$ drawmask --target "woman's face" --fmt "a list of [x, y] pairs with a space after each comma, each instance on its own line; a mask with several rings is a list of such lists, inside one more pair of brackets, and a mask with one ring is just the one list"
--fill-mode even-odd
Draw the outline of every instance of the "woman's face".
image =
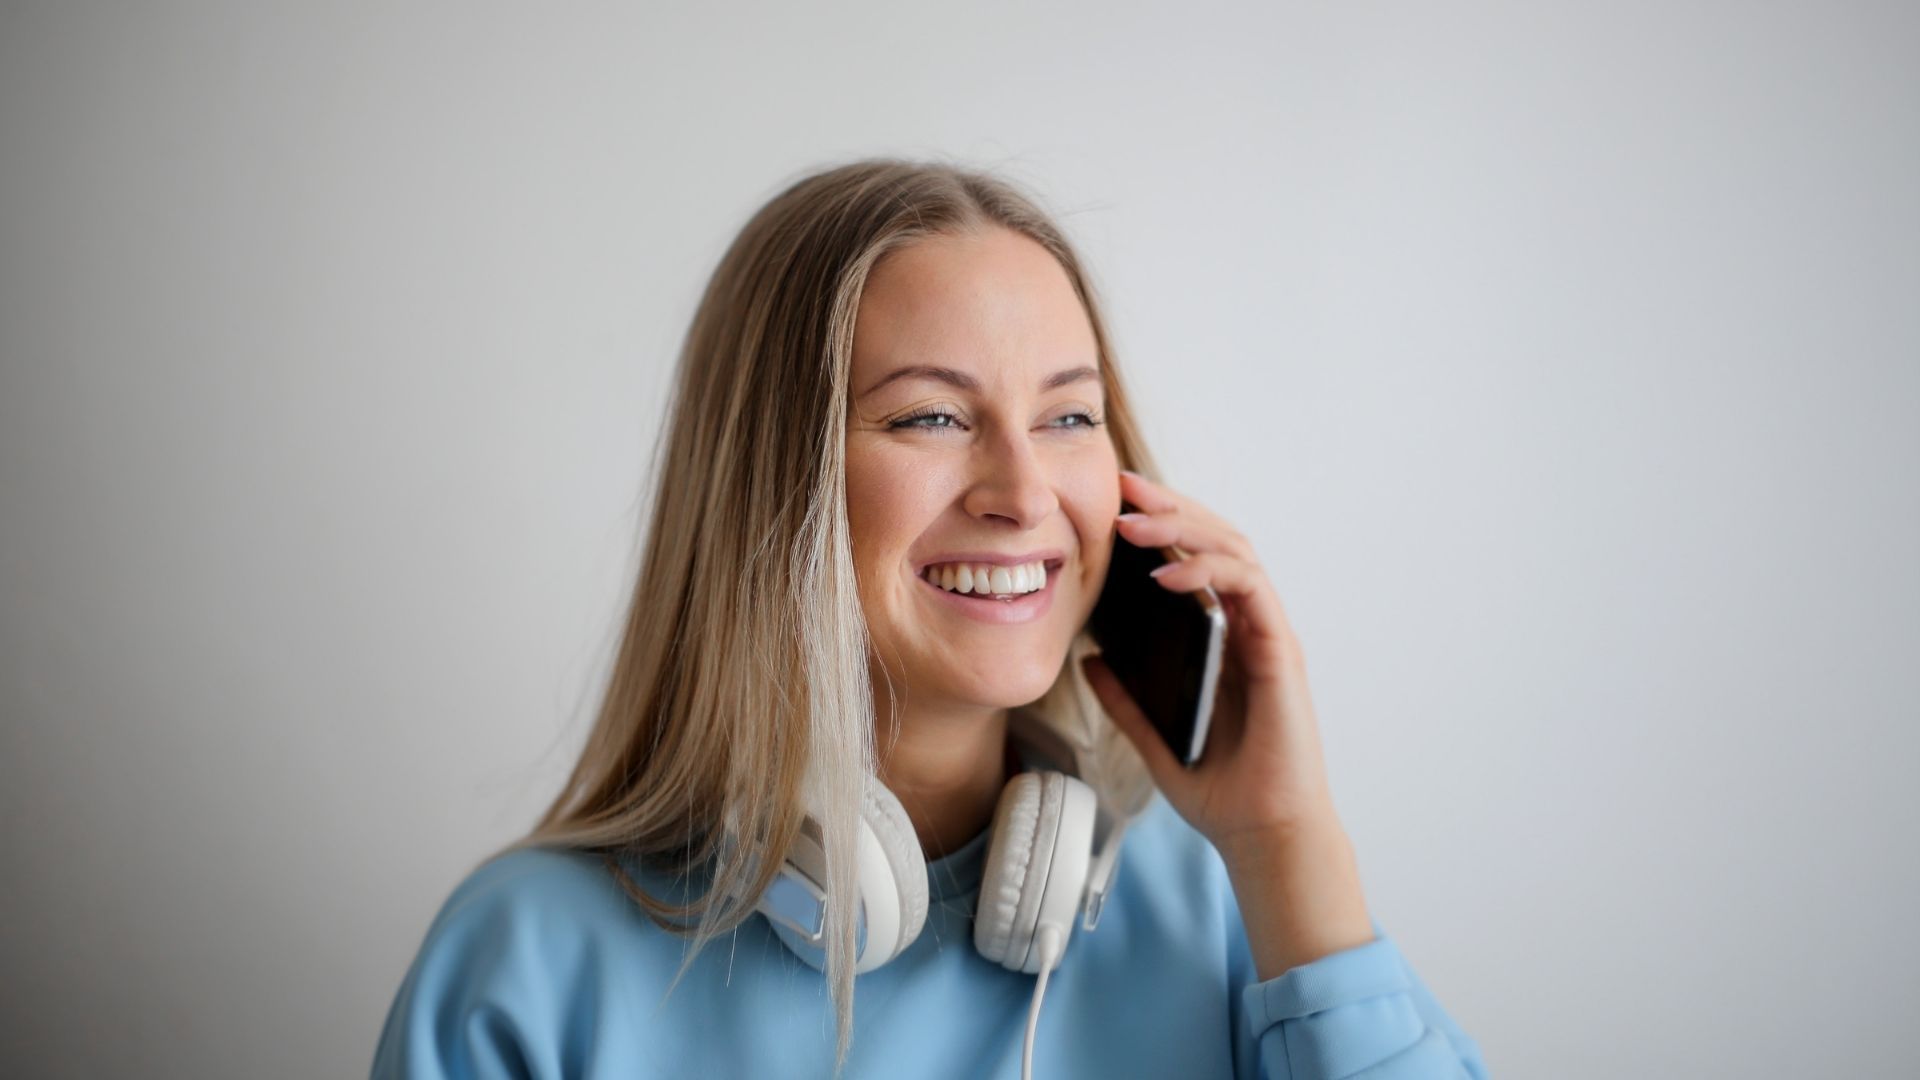
[[[846, 489], [854, 558], [867, 625], [904, 710], [1019, 706], [1043, 696], [1060, 671], [1072, 639], [1088, 618], [1104, 580], [1120, 498], [1117, 454], [1105, 424], [1105, 399], [1092, 327], [1064, 269], [1036, 241], [997, 227], [981, 235], [930, 239], [891, 253], [870, 273], [858, 313], [853, 347]], [[948, 592], [924, 580], [928, 566], [967, 566], [969, 576], [986, 576], [989, 594], [1007, 586], [1007, 579], [979, 573], [986, 564], [1044, 562], [1046, 587], [1013, 602]], [[946, 369], [943, 377], [912, 368]]]

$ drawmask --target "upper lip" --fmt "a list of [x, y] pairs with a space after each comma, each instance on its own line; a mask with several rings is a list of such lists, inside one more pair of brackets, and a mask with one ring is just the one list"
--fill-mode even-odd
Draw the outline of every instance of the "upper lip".
[[1064, 552], [1059, 549], [1048, 549], [1020, 554], [1007, 554], [983, 551], [948, 553], [922, 560], [916, 568], [918, 572], [924, 572], [929, 566], [947, 563], [963, 563], [1011, 566], [1040, 562], [1044, 562], [1049, 570], [1056, 569], [1064, 561]]

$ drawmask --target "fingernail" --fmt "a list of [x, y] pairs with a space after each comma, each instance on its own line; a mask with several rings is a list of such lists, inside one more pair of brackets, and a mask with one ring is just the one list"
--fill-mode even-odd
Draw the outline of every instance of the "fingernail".
[[1126, 521], [1132, 523], [1148, 520], [1148, 515], [1144, 513], [1134, 512], [1119, 514], [1117, 520]]
[[1178, 564], [1169, 562], [1150, 571], [1150, 575], [1158, 578], [1164, 574], [1174, 570]]

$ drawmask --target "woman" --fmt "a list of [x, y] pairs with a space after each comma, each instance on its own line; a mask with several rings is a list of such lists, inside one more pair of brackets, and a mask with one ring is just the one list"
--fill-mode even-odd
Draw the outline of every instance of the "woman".
[[[760, 210], [725, 254], [703, 297], [683, 351], [643, 565], [602, 709], [567, 786], [531, 834], [474, 870], [441, 908], [393, 1003], [375, 1055], [377, 1076], [1007, 1076], [1031, 1054], [1039, 1076], [1320, 1076], [1485, 1077], [1478, 1050], [1440, 1008], [1365, 910], [1354, 854], [1331, 803], [1299, 646], [1249, 543], [1221, 518], [1153, 476], [1087, 277], [1058, 228], [1006, 182], [948, 165], [874, 159], [802, 178]], [[1203, 763], [1182, 767], [1091, 649], [1086, 627], [1116, 536], [1192, 553], [1158, 578], [1171, 591], [1216, 590], [1229, 614], [1228, 659]], [[1100, 922], [1085, 931], [1058, 913], [1083, 899]]]

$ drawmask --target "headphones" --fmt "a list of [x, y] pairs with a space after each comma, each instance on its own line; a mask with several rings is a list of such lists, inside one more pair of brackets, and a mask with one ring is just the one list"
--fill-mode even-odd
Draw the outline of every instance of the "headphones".
[[[1084, 929], [1092, 931], [1113, 879], [1122, 834], [1139, 807], [1111, 806], [1088, 780], [1088, 753], [1022, 709], [1010, 713], [1009, 741], [1040, 766], [1015, 774], [1004, 787], [993, 818], [974, 924], [973, 942], [980, 955], [1012, 971], [1039, 975], [1056, 967], [1071, 935], [1075, 910], [1081, 910]], [[857, 852], [856, 975], [874, 970], [901, 954], [916, 940], [924, 925], [929, 901], [928, 869], [914, 829], [899, 799], [876, 777], [868, 777], [863, 800]], [[811, 967], [824, 971], [824, 935], [828, 903], [822, 834], [818, 820], [809, 813], [778, 875], [756, 905], [785, 945]]]

